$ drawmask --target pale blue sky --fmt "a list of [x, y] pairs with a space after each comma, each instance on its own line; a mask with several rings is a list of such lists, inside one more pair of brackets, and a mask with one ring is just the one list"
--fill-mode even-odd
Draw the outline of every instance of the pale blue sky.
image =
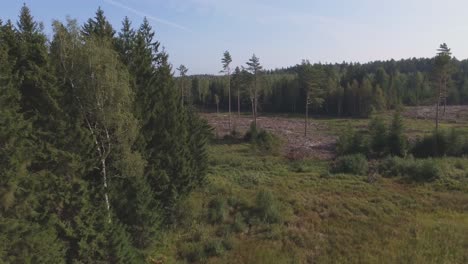
[[468, 0], [389, 0], [385, 1], [371, 0], [290, 0], [286, 1], [274, 0], [85, 0], [74, 1], [62, 0], [1, 0], [0, 17], [4, 20], [10, 18], [16, 20], [19, 10], [24, 2], [29, 6], [37, 20], [44, 22], [46, 32], [50, 34], [50, 26], [52, 19], [64, 20], [67, 15], [82, 22], [93, 16], [98, 6], [102, 7], [106, 15], [116, 29], [120, 29], [120, 24], [124, 16], [129, 16], [135, 26], [140, 24], [144, 16], [148, 17], [157, 34], [157, 38], [169, 53], [171, 63], [175, 66], [185, 64], [189, 69], [189, 74], [218, 73], [221, 67], [220, 59], [224, 50], [229, 50], [233, 57], [233, 66], [243, 65], [254, 52], [266, 69], [285, 67], [297, 64], [303, 59], [308, 59], [312, 62], [332, 62], [353, 61], [365, 62], [373, 60], [397, 59], [413, 57], [432, 57], [440, 43], [447, 42], [456, 57], [460, 59], [468, 58]]

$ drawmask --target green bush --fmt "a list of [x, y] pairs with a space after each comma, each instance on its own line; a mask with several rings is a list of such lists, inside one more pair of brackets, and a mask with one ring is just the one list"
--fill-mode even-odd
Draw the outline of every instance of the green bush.
[[225, 219], [227, 212], [227, 208], [226, 203], [224, 199], [220, 197], [216, 197], [209, 202], [208, 209], [208, 221], [213, 224], [220, 223], [222, 223]]
[[189, 244], [184, 244], [180, 247], [178, 251], [180, 256], [185, 259], [190, 263], [199, 262], [204, 259], [205, 259], [205, 249], [201, 243], [187, 243]]
[[410, 152], [416, 157], [426, 158], [427, 157], [455, 156], [460, 156], [468, 154], [468, 141], [461, 133], [454, 129], [449, 132], [443, 130], [435, 131], [432, 134], [419, 139], [415, 142]]
[[256, 139], [258, 135], [258, 131], [256, 126], [254, 122], [251, 122], [249, 129], [245, 134], [244, 136], [244, 140], [251, 142], [255, 140]]
[[335, 173], [345, 173], [361, 175], [366, 175], [368, 171], [368, 164], [367, 160], [365, 156], [361, 154], [356, 154], [352, 155], [348, 155], [340, 157], [338, 157], [332, 165], [330, 171], [330, 172]]
[[221, 242], [217, 240], [211, 240], [213, 241], [209, 241], [205, 246], [205, 254], [209, 257], [220, 256], [224, 253], [225, 249], [222, 243], [223, 242]]
[[400, 111], [396, 111], [393, 118], [392, 122], [389, 128], [388, 135], [387, 143], [389, 154], [395, 156], [405, 156], [407, 152], [408, 146], [408, 140], [404, 134], [404, 127], [403, 120], [401, 116]]
[[262, 129], [258, 130], [254, 123], [251, 123], [250, 128], [246, 133], [244, 137], [245, 140], [251, 143], [253, 148], [261, 153], [266, 154], [279, 154], [281, 147], [281, 140], [277, 136]]
[[370, 141], [370, 147], [373, 153], [378, 154], [376, 155], [381, 155], [386, 152], [387, 148], [387, 129], [385, 124], [383, 120], [380, 116], [376, 115], [374, 115], [371, 120], [368, 127], [369, 127]]
[[389, 177], [402, 176], [408, 179], [416, 181], [428, 181], [436, 179], [442, 177], [442, 172], [436, 163], [431, 159], [415, 159], [411, 157], [408, 158], [390, 157], [382, 161], [379, 165], [379, 172], [383, 175]]
[[281, 216], [278, 203], [271, 192], [266, 190], [262, 190], [257, 193], [254, 211], [255, 216], [262, 222], [271, 224], [274, 223], [281, 223]]
[[239, 212], [237, 212], [234, 217], [233, 222], [231, 226], [232, 230], [233, 231], [237, 233], [243, 232], [246, 228], [246, 224], [243, 215]]
[[342, 133], [339, 137], [337, 141], [336, 150], [338, 155], [358, 154], [359, 153], [367, 155], [369, 151], [369, 144], [368, 142], [362, 133], [357, 132], [348, 126], [348, 129]]

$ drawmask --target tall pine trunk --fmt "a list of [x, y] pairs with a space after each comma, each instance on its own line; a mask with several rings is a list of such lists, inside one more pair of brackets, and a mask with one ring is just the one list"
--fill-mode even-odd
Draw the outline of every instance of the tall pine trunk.
[[240, 90], [238, 87], [237, 92], [237, 106], [238, 114], [238, 118], [240, 118]]
[[231, 132], [231, 88], [230, 77], [230, 73], [228, 70], [228, 97], [229, 101], [228, 105], [230, 106], [228, 106], [229, 114], [228, 112], [229, 118], [229, 129]]
[[308, 109], [309, 111], [308, 106], [309, 106], [308, 101], [309, 94], [307, 92], [306, 96], [305, 109], [305, 125], [304, 136], [307, 136], [308, 120]]

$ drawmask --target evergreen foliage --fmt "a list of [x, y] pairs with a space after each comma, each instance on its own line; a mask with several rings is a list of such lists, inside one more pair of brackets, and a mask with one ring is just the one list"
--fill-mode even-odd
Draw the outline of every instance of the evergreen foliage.
[[101, 9], [81, 29], [76, 20], [68, 19], [65, 23], [53, 21], [54, 34], [49, 45], [40, 23], [36, 22], [27, 7], [23, 6], [16, 27], [10, 22], [0, 24], [0, 176], [2, 180], [0, 184], [0, 263], [144, 263], [146, 250], [157, 242], [164, 223], [170, 224], [175, 205], [192, 190], [202, 183], [207, 171], [207, 159], [206, 146], [210, 130], [207, 124], [193, 110], [180, 106], [180, 97], [175, 86], [167, 54], [159, 50], [159, 42], [154, 40], [154, 33], [146, 18], [138, 30], [133, 29], [127, 17], [123, 22], [123, 28], [117, 35]]

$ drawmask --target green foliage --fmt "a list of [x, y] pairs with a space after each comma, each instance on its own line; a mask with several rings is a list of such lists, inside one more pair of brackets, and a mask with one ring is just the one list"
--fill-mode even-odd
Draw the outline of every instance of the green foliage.
[[258, 130], [254, 122], [252, 122], [249, 129], [244, 136], [244, 140], [245, 140], [251, 143], [254, 150], [262, 154], [271, 154], [276, 155], [280, 153], [281, 147], [281, 141], [278, 137], [273, 134], [262, 129]]
[[146, 254], [160, 238], [162, 223], [170, 223], [180, 200], [203, 182], [207, 171], [207, 155], [206, 146], [211, 128], [194, 111], [181, 107], [166, 53], [158, 51], [159, 43], [153, 40], [154, 34], [146, 18], [137, 32], [131, 28], [131, 22], [127, 18], [117, 39], [101, 8], [81, 29], [75, 19], [67, 19], [66, 24], [57, 21], [53, 22], [54, 35], [49, 48], [41, 24], [35, 21], [28, 8], [23, 6], [17, 26], [0, 23], [0, 178], [0, 230], [0, 263], [143, 263]]
[[379, 165], [379, 172], [383, 175], [388, 177], [392, 177], [401, 176], [409, 180], [414, 181], [431, 181], [439, 178], [443, 175], [441, 170], [437, 164], [431, 159], [416, 159], [412, 158], [389, 157], [381, 162]]
[[408, 141], [404, 133], [404, 126], [400, 111], [396, 111], [393, 117], [388, 133], [388, 149], [390, 155], [401, 156], [405, 156], [407, 152], [408, 145]]
[[278, 202], [270, 191], [264, 190], [260, 190], [256, 196], [255, 203], [255, 207], [253, 211], [255, 217], [256, 217], [262, 222], [270, 224], [276, 223], [280, 223], [282, 220]]
[[226, 202], [223, 198], [219, 197], [215, 198], [209, 202], [208, 207], [208, 221], [213, 224], [218, 223], [222, 223], [225, 219], [227, 215], [227, 209]]
[[387, 129], [385, 124], [383, 120], [380, 116], [376, 115], [374, 115], [371, 120], [368, 127], [369, 127], [370, 143], [370, 147], [373, 153], [376, 153], [377, 155], [381, 155], [386, 152], [387, 148]]
[[360, 175], [366, 175], [368, 171], [368, 164], [367, 160], [365, 156], [361, 154], [355, 154], [353, 155], [347, 155], [340, 157], [337, 158], [332, 165], [330, 171], [333, 173], [344, 173]]
[[435, 131], [431, 134], [418, 139], [412, 146], [411, 153], [416, 157], [426, 158], [427, 157], [455, 156], [468, 155], [468, 139], [458, 131], [454, 129], [450, 131], [446, 131], [442, 130]]
[[339, 155], [358, 154], [357, 153], [367, 154], [369, 149], [367, 140], [362, 133], [356, 131], [349, 125], [346, 130], [340, 135], [337, 141], [336, 150]]

